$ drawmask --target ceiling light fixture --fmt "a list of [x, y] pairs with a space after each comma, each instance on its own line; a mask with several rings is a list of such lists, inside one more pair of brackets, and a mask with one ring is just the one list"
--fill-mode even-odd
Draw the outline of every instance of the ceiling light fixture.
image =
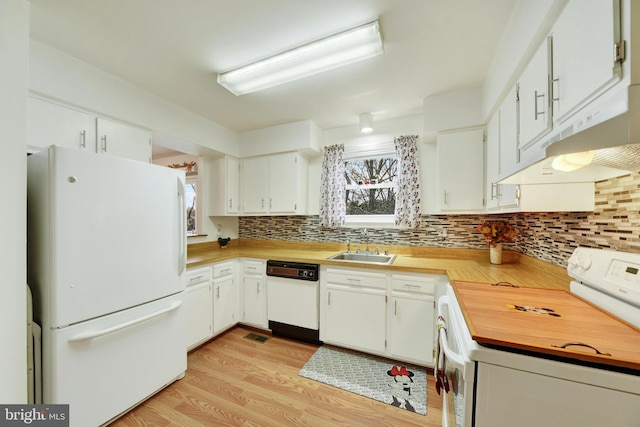
[[365, 113], [360, 115], [360, 132], [363, 133], [371, 133], [373, 130], [373, 119], [372, 115], [368, 113]]
[[328, 37], [327, 37], [276, 55], [230, 71], [218, 74], [217, 82], [235, 95], [243, 95], [292, 81], [378, 55], [383, 53], [383, 47], [378, 20]]
[[583, 152], [575, 153], [570, 154], [560, 155], [552, 161], [552, 167], [558, 171], [569, 172], [576, 170], [587, 165], [591, 163], [594, 157], [595, 153], [594, 151], [587, 151]]

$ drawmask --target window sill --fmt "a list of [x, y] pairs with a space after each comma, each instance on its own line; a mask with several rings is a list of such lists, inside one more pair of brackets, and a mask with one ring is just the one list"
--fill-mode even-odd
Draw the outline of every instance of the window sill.
[[208, 235], [206, 234], [187, 234], [187, 238], [194, 237], [205, 237]]
[[393, 215], [360, 215], [358, 216], [348, 216], [346, 220], [345, 227], [350, 228], [372, 227], [379, 228], [397, 228], [395, 224], [395, 219]]

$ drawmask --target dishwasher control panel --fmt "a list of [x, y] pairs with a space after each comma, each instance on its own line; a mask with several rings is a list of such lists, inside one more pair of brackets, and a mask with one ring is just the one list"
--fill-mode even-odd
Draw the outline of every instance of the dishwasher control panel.
[[317, 281], [318, 279], [319, 265], [315, 264], [302, 263], [282, 261], [272, 260], [267, 260], [267, 270], [266, 272], [267, 276], [271, 276], [287, 278], [298, 280], [302, 280]]

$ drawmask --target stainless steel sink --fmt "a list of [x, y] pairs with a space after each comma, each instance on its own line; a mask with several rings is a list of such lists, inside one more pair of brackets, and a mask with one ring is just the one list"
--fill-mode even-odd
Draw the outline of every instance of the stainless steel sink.
[[396, 257], [396, 255], [383, 255], [372, 253], [371, 254], [365, 253], [351, 253], [343, 252], [332, 256], [327, 259], [334, 260], [352, 262], [366, 263], [379, 264], [385, 264], [387, 265], [392, 264]]

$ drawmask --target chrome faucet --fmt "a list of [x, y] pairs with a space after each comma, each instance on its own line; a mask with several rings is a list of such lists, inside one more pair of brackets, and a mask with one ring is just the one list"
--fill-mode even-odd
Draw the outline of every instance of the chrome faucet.
[[362, 235], [366, 245], [365, 249], [365, 253], [368, 254], [370, 253], [369, 248], [369, 238], [368, 233], [366, 228], [362, 230]]

